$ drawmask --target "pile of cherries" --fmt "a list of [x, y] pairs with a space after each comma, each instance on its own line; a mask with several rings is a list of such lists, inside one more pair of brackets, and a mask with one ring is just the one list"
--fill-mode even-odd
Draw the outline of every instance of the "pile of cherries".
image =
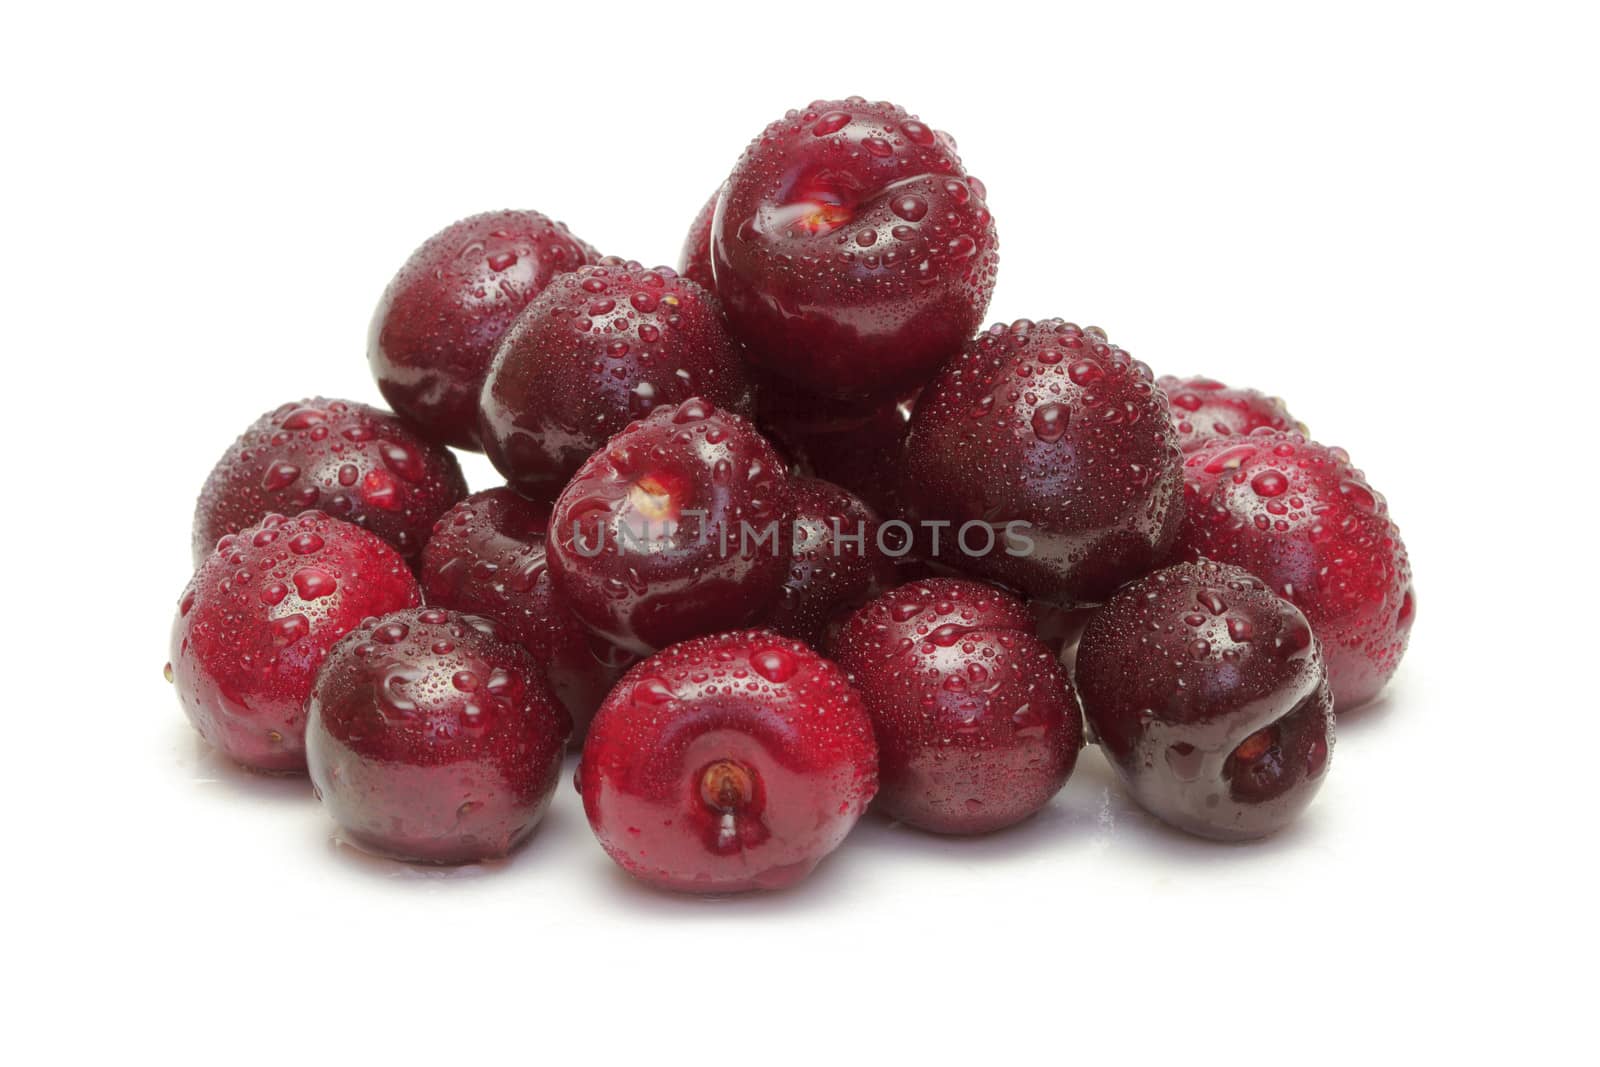
[[[1383, 501], [1341, 450], [1312, 442], [1278, 399], [1204, 378], [1159, 378], [1097, 330], [1053, 319], [980, 328], [997, 275], [997, 235], [982, 183], [965, 171], [951, 139], [897, 106], [852, 98], [790, 111], [753, 141], [690, 228], [678, 272], [602, 255], [541, 213], [509, 210], [466, 218], [427, 240], [391, 280], [372, 321], [369, 362], [393, 414], [351, 401], [315, 398], [280, 405], [250, 426], [210, 473], [194, 516], [195, 574], [179, 604], [168, 673], [193, 724], [222, 753], [259, 772], [304, 772], [349, 841], [397, 859], [454, 864], [504, 855], [531, 833], [551, 800], [568, 743], [583, 749], [576, 782], [593, 831], [617, 864], [651, 884], [704, 893], [788, 886], [839, 845], [870, 803], [895, 820], [939, 834], [987, 833], [1027, 819], [1062, 789], [1086, 740], [1098, 743], [1136, 801], [1168, 824], [1219, 840], [1263, 836], [1293, 820], [1326, 778], [1336, 715], [1373, 698], [1398, 666], [1415, 612], [1407, 554]], [[450, 447], [485, 451], [508, 485], [470, 495]]]

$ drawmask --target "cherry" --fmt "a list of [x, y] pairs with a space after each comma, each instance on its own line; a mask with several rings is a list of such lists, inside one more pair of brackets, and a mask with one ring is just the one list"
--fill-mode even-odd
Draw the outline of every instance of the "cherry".
[[573, 718], [576, 744], [605, 695], [631, 661], [630, 656], [586, 631], [559, 596], [547, 565], [545, 541], [549, 510], [503, 487], [472, 494], [440, 518], [424, 550], [419, 578], [429, 604], [495, 620], [501, 636], [522, 646], [544, 670], [552, 689]]
[[1207, 558], [1243, 567], [1301, 610], [1320, 639], [1337, 710], [1345, 712], [1373, 699], [1392, 675], [1405, 651], [1416, 610], [1408, 555], [1382, 495], [1371, 487], [1343, 449], [1321, 446], [1299, 434], [1260, 430], [1244, 438], [1220, 437], [1186, 456], [1184, 470], [1187, 513], [1173, 554], [1179, 559]]
[[708, 199], [694, 219], [680, 253], [678, 273], [711, 291], [715, 289], [710, 250], [711, 228], [719, 190]]
[[1159, 819], [1195, 834], [1222, 839], [1256, 838], [1282, 828], [1302, 811], [1323, 783], [1333, 743], [1333, 700], [1319, 646], [1304, 615], [1242, 568], [1203, 560], [1159, 570], [1124, 587], [1090, 619], [1078, 650], [1076, 676], [1086, 715], [1102, 747], [1136, 800]]
[[416, 579], [393, 548], [367, 531], [312, 510], [290, 520], [272, 513], [239, 533], [225, 535], [198, 568], [182, 597], [172, 631], [169, 677], [191, 722], [214, 748], [249, 768], [274, 773], [305, 769], [303, 707], [317, 669], [330, 648], [363, 619], [420, 603]]
[[700, 396], [735, 414], [753, 414], [752, 391], [736, 344], [728, 333], [716, 299], [698, 285], [665, 268], [650, 269], [611, 259], [553, 279], [505, 334], [481, 396], [481, 440], [490, 459], [516, 490], [534, 499], [551, 501], [587, 457], [625, 426], [658, 407]]
[[706, 636], [675, 645], [638, 664], [624, 677], [597, 714], [584, 747], [577, 783], [591, 827], [611, 858], [632, 875], [662, 888], [711, 893], [783, 888], [802, 879], [845, 838], [876, 791], [876, 755], [871, 724], [844, 672], [800, 642], [760, 630]]
[[855, 493], [886, 517], [900, 512], [898, 485], [902, 451], [918, 392], [896, 399], [844, 401], [811, 396], [770, 380], [762, 383], [757, 395], [759, 425], [790, 459], [794, 470], [833, 482]]
[[856, 98], [818, 102], [788, 113], [749, 145], [718, 197], [710, 234], [714, 280], [735, 332], [759, 367], [814, 393], [890, 395], [922, 383], [981, 323], [997, 273], [997, 238], [982, 184], [966, 174], [948, 135], [940, 134], [897, 106]]
[[371, 322], [368, 351], [372, 371], [386, 401], [435, 440], [461, 448], [478, 449], [478, 397], [499, 341], [516, 316], [556, 275], [596, 261], [598, 253], [559, 223], [533, 211], [496, 211], [465, 218], [438, 232], [413, 253], [386, 288]]
[[791, 492], [781, 458], [748, 422], [695, 397], [674, 407], [662, 407], [624, 429], [583, 464], [554, 504], [548, 550], [556, 585], [576, 616], [595, 633], [632, 652], [646, 653], [692, 636], [747, 625], [777, 599], [788, 568], [787, 529], [792, 517]]
[[1098, 603], [1124, 581], [1147, 571], [1166, 556], [1182, 516], [1182, 461], [1164, 395], [1154, 386], [1149, 369], [1106, 340], [1104, 332], [1053, 320], [993, 325], [951, 361], [919, 396], [904, 454], [901, 488], [907, 510], [921, 522], [948, 521], [957, 551], [942, 551], [939, 560], [1065, 607]]
[[893, 818], [926, 830], [954, 834], [979, 834], [1015, 824], [1040, 810], [1068, 780], [1083, 742], [1081, 714], [1068, 675], [1049, 648], [1035, 636], [1029, 609], [1016, 597], [980, 582], [935, 578], [894, 589], [866, 605], [847, 621], [832, 644], [835, 657], [861, 692], [880, 747], [880, 791], [877, 805]]
[[841, 619], [895, 583], [895, 562], [881, 551], [878, 540], [879, 524], [877, 514], [859, 498], [836, 485], [816, 479], [796, 478], [790, 481], [794, 507], [789, 575], [778, 600], [766, 616], [767, 625], [782, 633], [818, 646]]
[[405, 860], [455, 865], [503, 856], [530, 834], [543, 815], [556, 786], [571, 721], [545, 683], [538, 666], [520, 646], [499, 636], [492, 621], [435, 607], [407, 609], [370, 620], [336, 645], [321, 668], [308, 700], [307, 759], [316, 794], [350, 840], [371, 852]]
[[224, 535], [235, 533], [272, 513], [293, 515], [312, 508], [366, 528], [394, 546], [409, 562], [417, 559], [436, 519], [467, 493], [467, 485], [452, 453], [419, 437], [411, 427], [389, 413], [354, 402], [317, 397], [281, 405], [254, 422], [214, 466], [199, 496], [193, 522], [193, 552], [197, 567]]
[[1306, 432], [1304, 425], [1295, 420], [1281, 399], [1248, 388], [1231, 388], [1218, 381], [1203, 377], [1180, 378], [1163, 375], [1157, 383], [1168, 396], [1173, 423], [1183, 452], [1190, 452], [1204, 446], [1213, 438], [1244, 435], [1263, 427], [1279, 430]]

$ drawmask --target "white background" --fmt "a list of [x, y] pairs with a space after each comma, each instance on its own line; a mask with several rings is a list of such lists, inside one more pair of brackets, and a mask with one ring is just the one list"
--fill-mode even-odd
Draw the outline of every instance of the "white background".
[[[6, 888], [0, 1035], [20, 1064], [94, 1053], [95, 1062], [400, 1059], [756, 1062], [1145, 1062], [1577, 1057], [1594, 995], [1594, 480], [1589, 436], [1597, 401], [1597, 28], [1579, 5], [1357, 5], [941, 5], [895, 4], [438, 5], [430, 15], [285, 3], [166, 8], [14, 4], [0, 17], [5, 395]], [[990, 319], [1059, 315], [1098, 326], [1159, 371], [1208, 374], [1282, 394], [1320, 440], [1345, 446], [1389, 499], [1414, 560], [1420, 609], [1410, 653], [1383, 703], [1343, 724], [1331, 778], [1302, 824], [1264, 844], [1224, 848], [1168, 832], [1128, 805], [1094, 751], [1044, 814], [982, 840], [940, 840], [869, 818], [807, 884], [782, 895], [707, 902], [632, 885], [601, 853], [566, 782], [545, 828], [508, 863], [441, 873], [370, 860], [338, 844], [304, 784], [242, 775], [202, 747], [161, 675], [173, 605], [188, 576], [192, 500], [215, 457], [260, 411], [313, 392], [378, 402], [363, 359], [368, 316], [387, 279], [419, 241], [456, 217], [501, 206], [543, 209], [606, 252], [673, 264], [689, 220], [750, 137], [787, 108], [852, 93], [895, 99], [956, 136], [998, 219], [1003, 265]]]

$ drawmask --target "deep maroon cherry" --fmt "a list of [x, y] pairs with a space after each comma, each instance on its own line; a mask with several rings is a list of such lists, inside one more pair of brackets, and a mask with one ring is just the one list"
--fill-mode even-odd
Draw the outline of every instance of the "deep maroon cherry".
[[719, 190], [708, 199], [694, 219], [680, 253], [678, 272], [708, 290], [715, 289], [710, 252], [711, 230]]
[[554, 279], [508, 330], [490, 369], [481, 398], [481, 437], [488, 456], [513, 487], [533, 499], [552, 501], [579, 466], [612, 435], [661, 405], [674, 405], [696, 395], [741, 416], [753, 414], [752, 390], [742, 360], [713, 295], [667, 268], [649, 269], [609, 258]]
[[1037, 812], [1057, 793], [1072, 772], [1083, 741], [1082, 720], [1070, 679], [1051, 651], [1034, 635], [1032, 615], [1020, 600], [988, 585], [957, 579], [932, 579], [891, 590], [854, 614], [832, 642], [835, 656], [862, 694], [880, 749], [880, 794], [876, 805], [894, 818], [929, 831], [959, 834], [981, 833], [1007, 827]]
[[545, 558], [549, 508], [530, 501], [504, 486], [470, 495], [441, 518], [425, 548], [419, 576], [428, 604], [494, 619], [502, 636], [521, 645], [544, 670], [554, 692], [573, 717], [575, 743], [580, 743], [590, 718], [632, 657], [590, 633], [578, 622], [557, 592]]
[[597, 252], [558, 223], [534, 211], [496, 211], [465, 218], [433, 236], [412, 254], [385, 290], [371, 322], [368, 351], [371, 368], [386, 402], [437, 441], [463, 448], [478, 449], [478, 403], [483, 381], [502, 335], [521, 311], [556, 275], [597, 260]]
[[1184, 471], [1187, 514], [1173, 554], [1180, 559], [1208, 558], [1244, 567], [1303, 612], [1320, 639], [1337, 708], [1342, 713], [1373, 699], [1392, 675], [1406, 649], [1416, 607], [1408, 555], [1382, 495], [1372, 488], [1342, 449], [1322, 446], [1300, 435], [1260, 429], [1246, 438], [1218, 438], [1186, 456]]
[[1306, 432], [1305, 427], [1290, 414], [1282, 399], [1247, 388], [1231, 388], [1218, 381], [1203, 377], [1182, 378], [1163, 376], [1156, 382], [1168, 396], [1173, 423], [1178, 435], [1181, 449], [1186, 453], [1204, 446], [1215, 437], [1243, 436], [1263, 427], [1276, 430]]
[[899, 399], [843, 400], [806, 394], [769, 378], [763, 381], [757, 395], [757, 420], [763, 431], [788, 456], [795, 471], [830, 481], [853, 492], [886, 517], [898, 516], [901, 455], [917, 395], [914, 391]]
[[1092, 617], [1079, 647], [1075, 674], [1086, 715], [1100, 743], [1135, 799], [1159, 819], [1192, 833], [1225, 840], [1258, 837], [1282, 828], [1304, 809], [1324, 781], [1333, 742], [1333, 701], [1318, 643], [1302, 613], [1241, 568], [1201, 560], [1159, 570], [1124, 587]]
[[1099, 602], [1120, 584], [1160, 563], [1173, 541], [1182, 515], [1182, 461], [1164, 395], [1154, 385], [1149, 369], [1106, 340], [1104, 333], [1056, 320], [993, 325], [950, 362], [919, 397], [904, 452], [902, 491], [907, 509], [918, 521], [949, 521], [954, 538], [939, 560], [1065, 607]]
[[709, 893], [782, 888], [801, 880], [844, 839], [876, 791], [876, 755], [871, 723], [843, 671], [800, 642], [760, 630], [701, 637], [666, 649], [635, 666], [616, 687], [595, 718], [585, 745], [577, 782], [591, 827], [611, 858], [632, 875], [662, 888]]
[[788, 478], [780, 456], [746, 421], [696, 397], [674, 407], [662, 407], [625, 429], [585, 462], [554, 504], [548, 557], [558, 588], [576, 616], [594, 632], [632, 652], [646, 653], [692, 636], [749, 624], [777, 599], [788, 569], [787, 529], [793, 514]]
[[294, 515], [311, 508], [366, 528], [394, 546], [411, 563], [417, 559], [437, 517], [466, 495], [467, 487], [456, 458], [445, 448], [430, 443], [392, 414], [354, 402], [316, 397], [279, 406], [253, 423], [214, 466], [202, 490], [194, 514], [192, 544], [196, 565], [209, 556], [218, 539], [255, 523], [270, 513]]
[[880, 549], [878, 515], [858, 497], [836, 485], [814, 478], [791, 479], [794, 513], [789, 574], [779, 598], [765, 618], [767, 624], [779, 632], [818, 646], [843, 618], [895, 583], [895, 562]]
[[226, 534], [199, 567], [182, 597], [172, 630], [169, 674], [188, 717], [211, 746], [249, 768], [273, 772], [304, 770], [304, 705], [316, 671], [329, 649], [365, 618], [417, 604], [421, 599], [416, 579], [393, 548], [369, 532], [315, 511], [290, 519], [274, 514], [235, 534]]
[[521, 646], [499, 636], [491, 620], [432, 607], [408, 609], [369, 620], [331, 650], [308, 700], [307, 759], [316, 793], [348, 839], [370, 851], [403, 860], [455, 864], [503, 856], [530, 834], [545, 812], [557, 782], [571, 721], [544, 681], [541, 670]]
[[769, 125], [744, 153], [718, 198], [710, 238], [716, 288], [738, 337], [759, 367], [814, 393], [892, 395], [921, 383], [974, 332], [986, 310], [997, 272], [997, 237], [982, 183], [966, 174], [951, 140], [897, 106], [856, 98], [816, 102]]

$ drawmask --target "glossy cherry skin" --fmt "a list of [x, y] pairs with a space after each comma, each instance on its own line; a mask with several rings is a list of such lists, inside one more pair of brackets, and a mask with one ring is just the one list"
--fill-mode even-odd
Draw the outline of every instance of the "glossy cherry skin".
[[281, 405], [254, 422], [214, 466], [198, 498], [193, 523], [193, 553], [197, 565], [210, 555], [219, 538], [237, 532], [272, 513], [293, 515], [312, 508], [369, 530], [395, 547], [408, 562], [416, 561], [437, 517], [466, 495], [467, 487], [456, 458], [445, 448], [429, 443], [393, 414], [353, 402], [317, 397]]
[[[1155, 387], [1149, 369], [1106, 341], [1104, 333], [1054, 319], [992, 326], [951, 361], [919, 397], [904, 452], [901, 488], [907, 510], [919, 521], [948, 521], [955, 534], [969, 527], [966, 551], [942, 552], [939, 561], [1068, 608], [1100, 602], [1123, 582], [1149, 570], [1167, 555], [1182, 516], [1182, 462], [1164, 395]], [[985, 523], [995, 531], [992, 541], [982, 532]]]
[[896, 583], [896, 564], [879, 547], [877, 513], [852, 493], [826, 481], [797, 477], [790, 482], [794, 507], [789, 573], [779, 597], [765, 617], [766, 625], [777, 631], [818, 647], [843, 618]]
[[1227, 841], [1259, 837], [1283, 828], [1305, 808], [1324, 781], [1333, 743], [1333, 702], [1319, 646], [1303, 614], [1241, 568], [1204, 561], [1168, 567], [1127, 585], [1092, 617], [1077, 651], [1076, 677], [1086, 716], [1101, 745], [1133, 797], [1157, 818], [1191, 833]]
[[1260, 428], [1307, 433], [1306, 428], [1291, 415], [1282, 399], [1249, 388], [1233, 388], [1213, 379], [1201, 376], [1186, 378], [1162, 376], [1157, 383], [1168, 396], [1172, 419], [1182, 450], [1187, 453], [1203, 447], [1215, 438], [1246, 435]]
[[1187, 512], [1173, 556], [1180, 559], [1209, 558], [1243, 567], [1301, 610], [1320, 639], [1336, 706], [1341, 713], [1374, 699], [1396, 669], [1407, 645], [1416, 610], [1408, 554], [1382, 494], [1373, 489], [1343, 450], [1311, 442], [1301, 435], [1261, 430], [1245, 438], [1220, 438], [1187, 455], [1184, 469]]
[[1008, 827], [1036, 813], [1057, 793], [1071, 774], [1083, 742], [1082, 719], [1069, 677], [1050, 649], [1034, 635], [1030, 612], [1020, 600], [988, 585], [957, 579], [931, 579], [893, 589], [853, 614], [833, 642], [834, 655], [862, 694], [880, 749], [880, 792], [876, 806], [898, 821], [941, 834], [977, 834]]
[[794, 510], [783, 460], [749, 423], [696, 397], [674, 407], [662, 407], [625, 429], [587, 460], [554, 503], [547, 556], [558, 588], [576, 616], [595, 633], [629, 651], [644, 654], [689, 637], [750, 624], [777, 599], [788, 569], [787, 530]]
[[662, 405], [675, 405], [695, 395], [742, 416], [753, 414], [753, 393], [741, 357], [713, 295], [667, 268], [650, 269], [609, 259], [554, 279], [507, 331], [490, 370], [481, 397], [481, 437], [488, 457], [516, 490], [536, 500], [552, 501], [583, 461], [628, 424]]
[[349, 839], [366, 850], [401, 860], [446, 864], [465, 863], [504, 856], [529, 835], [545, 813], [557, 782], [572, 721], [544, 682], [540, 668], [519, 645], [500, 637], [490, 619], [424, 606], [370, 620], [335, 646], [320, 670], [308, 702], [307, 757], [313, 785], [325, 808]]
[[420, 590], [411, 572], [393, 548], [369, 532], [315, 511], [290, 519], [274, 514], [238, 533], [224, 536], [198, 569], [182, 596], [172, 631], [169, 674], [188, 717], [210, 745], [249, 769], [272, 772], [297, 772], [305, 769], [305, 704], [317, 669], [330, 648], [364, 619], [420, 603]]
[[466, 218], [437, 233], [413, 253], [387, 287], [372, 318], [368, 347], [369, 363], [385, 400], [433, 439], [460, 448], [478, 450], [478, 402], [484, 379], [503, 334], [526, 305], [557, 275], [598, 259], [597, 252], [558, 223], [534, 211], [494, 211]]
[[816, 102], [773, 123], [747, 148], [716, 201], [710, 241], [715, 284], [737, 336], [759, 367], [816, 394], [890, 396], [923, 382], [982, 322], [998, 269], [997, 237], [982, 183], [966, 174], [952, 141], [894, 105], [853, 99]]
[[719, 190], [708, 199], [694, 219], [680, 253], [678, 273], [711, 291], [715, 289], [710, 250], [711, 230]]
[[606, 694], [633, 658], [592, 634], [578, 622], [557, 591], [545, 558], [549, 509], [503, 487], [472, 494], [441, 517], [424, 550], [419, 576], [428, 604], [495, 620], [501, 636], [522, 646], [544, 670], [550, 686], [573, 719], [575, 743], [581, 744], [583, 731]]
[[630, 874], [661, 888], [704, 893], [784, 888], [799, 881], [842, 842], [876, 792], [876, 749], [868, 716], [843, 671], [800, 642], [759, 630], [701, 637], [663, 650], [631, 669], [597, 713], [584, 748], [577, 782], [591, 827], [611, 858]]

